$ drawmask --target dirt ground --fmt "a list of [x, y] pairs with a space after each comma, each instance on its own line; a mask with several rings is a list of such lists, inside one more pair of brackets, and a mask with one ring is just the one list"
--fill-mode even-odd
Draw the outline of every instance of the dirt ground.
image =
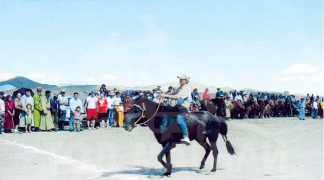
[[[127, 132], [120, 128], [115, 128], [107, 130], [101, 129], [91, 131], [85, 130], [79, 133], [65, 132], [40, 132], [28, 134], [0, 134], [0, 179], [123, 179], [160, 179], [164, 170], [157, 160], [157, 156], [161, 149], [149, 129], [144, 127], [138, 127], [131, 132]], [[198, 169], [205, 151], [194, 141], [191, 146], [179, 145], [172, 151], [172, 162], [174, 169], [171, 177], [164, 177], [164, 179], [285, 179], [323, 179], [323, 121], [309, 119], [300, 122], [297, 118], [272, 118], [270, 119], [244, 120], [233, 120], [228, 122], [229, 129], [228, 138], [236, 149], [237, 155], [231, 156], [227, 153], [225, 144], [221, 138], [217, 142], [219, 151], [217, 173], [209, 173], [212, 168], [212, 153], [207, 159], [205, 170]]]

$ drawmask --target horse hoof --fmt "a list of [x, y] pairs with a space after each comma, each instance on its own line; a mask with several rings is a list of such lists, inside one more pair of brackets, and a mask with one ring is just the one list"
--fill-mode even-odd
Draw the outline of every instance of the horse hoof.
[[166, 176], [167, 177], [171, 176], [171, 172], [167, 172], [165, 173], [161, 176]]
[[204, 166], [202, 165], [201, 164], [200, 169], [204, 169]]
[[216, 169], [212, 169], [211, 172], [216, 172]]

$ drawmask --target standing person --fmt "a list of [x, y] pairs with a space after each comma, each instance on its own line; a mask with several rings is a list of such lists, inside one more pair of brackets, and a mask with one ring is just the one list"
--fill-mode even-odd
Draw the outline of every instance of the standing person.
[[92, 125], [92, 130], [94, 130], [95, 126], [95, 120], [99, 119], [98, 118], [98, 114], [97, 113], [98, 109], [97, 104], [97, 98], [95, 97], [95, 93], [96, 92], [92, 91], [90, 96], [88, 98], [87, 96], [85, 108], [87, 109], [87, 122], [88, 130], [90, 130], [90, 121]]
[[54, 124], [55, 127], [58, 128], [59, 128], [58, 123], [58, 112], [59, 114], [58, 107], [58, 95], [56, 94], [54, 94], [53, 98], [51, 100], [51, 112]]
[[31, 133], [31, 131], [32, 133], [31, 128], [34, 124], [32, 109], [32, 105], [31, 104], [27, 104], [26, 107], [26, 114], [25, 118], [26, 120], [25, 125], [26, 123], [25, 127], [25, 131], [27, 134], [27, 132]]
[[114, 99], [115, 99], [114, 97], [115, 93], [112, 91], [110, 91], [107, 98], [108, 104], [108, 116], [109, 126], [107, 126], [107, 128], [110, 127], [114, 126], [113, 125], [115, 112]]
[[74, 97], [70, 99], [70, 115], [69, 130], [72, 132], [75, 126], [74, 125], [74, 118], [73, 114], [77, 107], [80, 107], [80, 111], [83, 112], [84, 110], [82, 105], [82, 101], [79, 97], [79, 93], [77, 92], [75, 92], [74, 95]]
[[133, 107], [134, 103], [129, 93], [128, 95], [127, 93], [126, 97], [123, 102], [124, 108], [124, 110], [126, 113]]
[[47, 90], [44, 97], [42, 97], [42, 102], [43, 112], [41, 114], [40, 129], [40, 130], [45, 131], [47, 130], [52, 131], [53, 128], [54, 130], [54, 125], [51, 112], [50, 110], [51, 106], [50, 102], [51, 98], [50, 100], [51, 91]]
[[[100, 127], [103, 128], [104, 128], [105, 124], [105, 121], [107, 117], [108, 103], [107, 99], [103, 93], [102, 94], [101, 92], [100, 97], [97, 102], [97, 106], [99, 110], [98, 111], [99, 115], [98, 117], [100, 121]], [[107, 125], [108, 127], [108, 122]]]
[[[116, 109], [122, 101], [121, 99], [120, 92], [117, 91], [116, 94], [115, 98], [114, 96], [114, 101], [113, 105], [115, 109], [115, 113], [116, 111]], [[114, 123], [113, 121], [114, 128], [115, 127], [117, 127], [117, 123], [118, 124], [114, 117], [113, 118]]]
[[[27, 110], [27, 106], [28, 104], [31, 105], [31, 112], [33, 112], [34, 106], [34, 100], [32, 96], [31, 95], [31, 91], [30, 89], [26, 89], [25, 96], [24, 94], [21, 98], [21, 103], [23, 110], [24, 111], [21, 111], [19, 127], [26, 127], [26, 123], [25, 125], [26, 120]], [[34, 123], [31, 125], [34, 126]]]
[[120, 104], [116, 107], [116, 111], [118, 116], [118, 127], [123, 127], [124, 117], [124, 109], [123, 104], [121, 101]]
[[[312, 109], [312, 113], [311, 114], [313, 119], [316, 119], [317, 117], [318, 107], [318, 103], [316, 97], [314, 100], [314, 97], [311, 105]], [[313, 98], [313, 95], [312, 96]]]
[[162, 94], [159, 96], [172, 99], [176, 99], [178, 103], [179, 113], [177, 116], [177, 122], [179, 125], [181, 129], [183, 134], [183, 139], [182, 137], [181, 142], [187, 145], [190, 145], [190, 140], [188, 136], [188, 131], [187, 126], [185, 120], [185, 116], [188, 112], [190, 107], [191, 99], [190, 100], [191, 95], [190, 92], [190, 88], [188, 84], [190, 80], [190, 79], [187, 75], [181, 74], [183, 75], [178, 76], [180, 85], [181, 86], [177, 89], [171, 94]]
[[41, 112], [43, 111], [42, 102], [41, 97], [42, 99], [42, 88], [40, 87], [37, 88], [37, 93], [33, 96], [34, 102], [34, 112], [33, 110], [34, 119], [35, 131], [39, 131], [40, 122], [41, 118]]
[[14, 120], [15, 130], [14, 128], [15, 133], [19, 133], [18, 128], [20, 124], [20, 127], [25, 127], [25, 123], [24, 114], [26, 113], [21, 114], [21, 112], [25, 112], [25, 110], [22, 106], [22, 101], [21, 97], [22, 97], [21, 93], [17, 93], [17, 95], [15, 99], [15, 113]]
[[4, 92], [0, 92], [0, 134], [2, 133], [2, 129], [4, 120], [5, 112], [5, 103], [3, 99]]
[[[58, 94], [59, 116], [59, 130], [63, 131], [64, 129], [64, 123], [66, 119], [67, 112], [66, 111], [66, 107], [68, 104], [68, 99], [65, 95], [65, 91], [63, 88], [60, 92], [59, 96]], [[73, 122], [73, 120], [71, 124], [71, 120], [70, 119], [69, 128], [73, 125], [71, 125]], [[71, 113], [70, 116], [71, 118]], [[70, 128], [69, 130], [71, 130]]]
[[299, 102], [297, 106], [299, 109], [299, 115], [298, 116], [300, 120], [305, 120], [305, 115], [306, 103], [303, 97], [301, 100], [301, 102]]
[[320, 99], [319, 104], [319, 106], [318, 113], [321, 119], [323, 119], [323, 117], [324, 105], [323, 98], [318, 98]]
[[15, 132], [14, 129], [14, 123], [13, 118], [15, 114], [15, 104], [13, 100], [12, 101], [12, 97], [13, 96], [9, 95], [6, 97], [5, 108], [5, 113], [4, 130], [6, 132]]
[[206, 88], [203, 94], [203, 100], [211, 101], [209, 100], [211, 100], [211, 96], [209, 92], [208, 88]]
[[231, 117], [231, 115], [232, 103], [231, 96], [230, 95], [226, 95], [228, 96], [224, 96], [226, 97], [225, 101], [226, 111], [226, 115], [225, 117], [228, 121]]
[[80, 130], [80, 124], [83, 118], [82, 116], [81, 107], [78, 106], [73, 112], [74, 120], [73, 125], [74, 123], [74, 131], [80, 132], [81, 128]]

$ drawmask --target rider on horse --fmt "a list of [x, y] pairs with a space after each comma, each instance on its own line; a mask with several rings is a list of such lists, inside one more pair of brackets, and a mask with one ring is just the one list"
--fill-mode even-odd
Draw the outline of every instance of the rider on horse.
[[188, 84], [190, 79], [187, 75], [181, 74], [183, 75], [178, 76], [178, 77], [180, 80], [180, 87], [171, 93], [169, 94], [160, 94], [161, 97], [163, 97], [177, 100], [178, 107], [180, 112], [177, 116], [177, 123], [179, 124], [183, 134], [183, 139], [181, 139], [181, 142], [187, 145], [190, 145], [190, 141], [188, 137], [188, 131], [187, 126], [185, 122], [185, 117], [186, 115], [189, 111], [191, 100], [191, 93], [190, 88]]

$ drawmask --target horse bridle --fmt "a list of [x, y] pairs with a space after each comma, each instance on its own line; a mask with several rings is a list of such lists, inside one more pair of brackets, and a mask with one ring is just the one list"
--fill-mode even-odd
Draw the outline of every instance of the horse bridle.
[[[150, 121], [150, 120], [154, 118], [158, 111], [160, 107], [161, 103], [161, 102], [160, 100], [157, 108], [155, 112], [152, 117], [145, 121], [146, 122], [138, 123], [141, 119], [146, 117], [144, 114], [144, 113], [146, 110], [146, 108], [144, 103], [142, 103], [143, 107], [140, 106], [136, 104], [133, 105], [137, 107], [141, 110], [141, 116], [137, 119], [139, 120], [135, 121], [133, 125], [134, 125], [135, 128], [139, 123], [141, 125], [146, 123]], [[162, 98], [160, 97], [159, 97], [160, 99]]]

